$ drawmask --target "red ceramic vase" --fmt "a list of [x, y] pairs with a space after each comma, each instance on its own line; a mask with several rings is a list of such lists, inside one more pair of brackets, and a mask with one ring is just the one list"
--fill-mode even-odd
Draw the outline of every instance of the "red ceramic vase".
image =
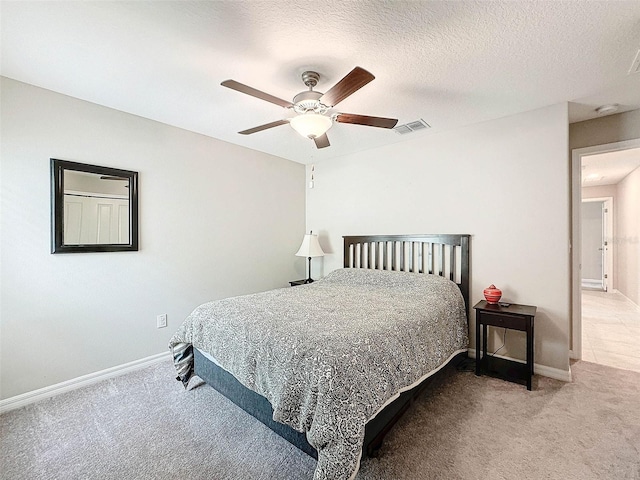
[[484, 296], [488, 304], [497, 304], [502, 296], [502, 291], [496, 287], [492, 283], [488, 288], [484, 289]]

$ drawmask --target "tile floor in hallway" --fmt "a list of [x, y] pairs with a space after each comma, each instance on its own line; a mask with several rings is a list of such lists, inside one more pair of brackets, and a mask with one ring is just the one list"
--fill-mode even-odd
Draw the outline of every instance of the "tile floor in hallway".
[[640, 308], [623, 295], [617, 292], [603, 292], [582, 290], [582, 360], [640, 372]]

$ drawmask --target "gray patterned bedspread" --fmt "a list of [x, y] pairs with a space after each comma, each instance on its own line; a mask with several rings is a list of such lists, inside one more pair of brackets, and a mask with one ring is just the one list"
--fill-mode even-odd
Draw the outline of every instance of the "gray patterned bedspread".
[[340, 269], [311, 284], [280, 289], [207, 303], [197, 307], [172, 337], [170, 344], [180, 379], [186, 384], [193, 372], [192, 356], [185, 354], [191, 345], [213, 356], [220, 366], [235, 376], [242, 384], [267, 398], [273, 407], [273, 419], [306, 434], [309, 443], [318, 450], [318, 461], [313, 480], [336, 480], [353, 478], [358, 470], [366, 422], [395, 394], [425, 377], [455, 353], [467, 349], [468, 335], [464, 303], [458, 287], [447, 279], [432, 275], [358, 269]]

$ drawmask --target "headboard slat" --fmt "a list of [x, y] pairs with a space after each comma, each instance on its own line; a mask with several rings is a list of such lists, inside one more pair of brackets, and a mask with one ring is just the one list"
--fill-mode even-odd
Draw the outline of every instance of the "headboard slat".
[[393, 241], [391, 244], [392, 256], [391, 266], [391, 270], [396, 270], [396, 265], [397, 263], [396, 256], [397, 258], [396, 245]]
[[435, 245], [433, 242], [429, 243], [430, 256], [429, 265], [429, 269], [428, 273], [430, 274], [434, 274], [435, 272]]
[[451, 281], [455, 281], [456, 267], [455, 257], [456, 257], [455, 251], [455, 247], [450, 247], [450, 267], [449, 278]]
[[376, 243], [374, 242], [370, 242], [368, 246], [369, 251], [368, 256], [368, 264], [370, 269], [375, 269], [376, 267]]

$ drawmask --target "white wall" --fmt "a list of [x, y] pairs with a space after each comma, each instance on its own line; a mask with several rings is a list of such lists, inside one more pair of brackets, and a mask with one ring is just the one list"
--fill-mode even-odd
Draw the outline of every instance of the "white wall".
[[583, 187], [581, 190], [581, 195], [583, 199], [595, 198], [612, 197], [615, 204], [617, 192], [617, 185], [603, 185], [601, 186]]
[[[537, 306], [535, 341], [535, 363], [568, 372], [570, 295], [569, 288], [569, 213], [568, 116], [566, 103], [438, 134], [428, 133], [395, 145], [330, 160], [315, 164], [315, 189], [307, 189], [307, 228], [319, 232], [323, 249], [332, 253], [322, 259], [325, 274], [341, 266], [342, 235], [367, 234], [455, 233], [471, 233], [472, 281], [472, 305], [482, 299], [482, 290], [492, 283], [503, 289], [503, 300]], [[507, 335], [507, 346], [501, 352], [508, 356], [525, 359], [524, 336], [511, 330]]]
[[623, 179], [618, 185], [618, 202], [617, 221], [618, 229], [615, 237], [618, 256], [618, 266], [616, 288], [628, 298], [640, 306], [640, 168], [637, 168]]
[[581, 148], [625, 141], [640, 138], [640, 109], [618, 114], [595, 118], [593, 119], [574, 123], [569, 126], [569, 148], [572, 150]]
[[[169, 337], [188, 313], [203, 301], [278, 287], [305, 275], [305, 260], [294, 256], [305, 230], [305, 166], [4, 78], [1, 82], [1, 229], [0, 386], [2, 399], [166, 351]], [[50, 157], [139, 171], [140, 252], [50, 255]], [[156, 314], [168, 313], [169, 328], [156, 329]], [[212, 111], [211, 121], [225, 121]]]

